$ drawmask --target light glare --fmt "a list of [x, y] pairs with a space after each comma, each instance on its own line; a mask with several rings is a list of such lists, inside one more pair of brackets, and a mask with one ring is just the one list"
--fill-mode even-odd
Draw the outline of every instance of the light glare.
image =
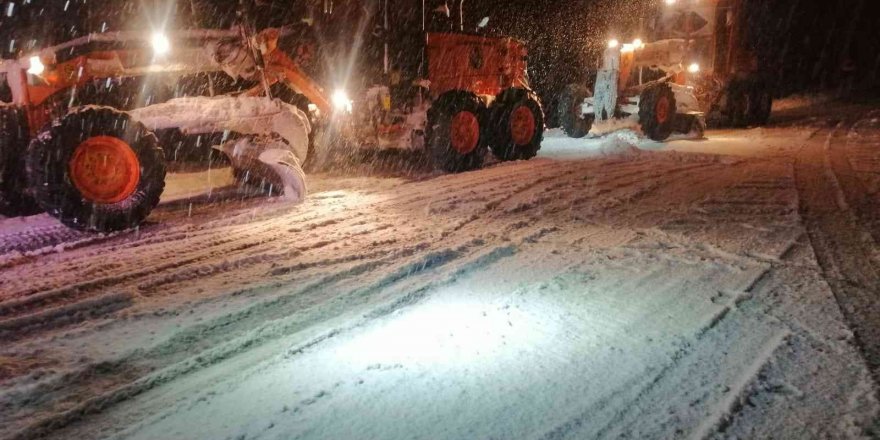
[[616, 39], [610, 39], [608, 43], [608, 47], [614, 49], [612, 48], [617, 48], [619, 45], [619, 41]]
[[151, 43], [155, 54], [160, 56], [167, 54], [170, 50], [170, 42], [164, 34], [160, 33], [154, 33], [151, 39]]
[[29, 67], [27, 73], [34, 75], [41, 75], [45, 71], [45, 67], [38, 56], [32, 56], [29, 60]]
[[344, 90], [339, 89], [334, 92], [331, 98], [333, 104], [336, 109], [348, 112], [352, 112], [352, 102], [349, 98], [347, 94]]
[[700, 67], [698, 63], [693, 63], [688, 66], [688, 72], [694, 74], [699, 72], [700, 71]]

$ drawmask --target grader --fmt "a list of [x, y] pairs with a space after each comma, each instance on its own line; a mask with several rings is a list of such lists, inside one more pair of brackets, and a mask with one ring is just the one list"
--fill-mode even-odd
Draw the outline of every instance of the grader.
[[748, 51], [743, 26], [745, 12], [743, 0], [663, 0], [653, 26], [655, 41], [647, 43], [638, 38], [627, 44], [612, 38], [604, 52], [592, 92], [579, 83], [566, 86], [559, 103], [560, 121], [564, 131], [571, 137], [584, 137], [595, 123], [629, 117], [637, 120], [646, 136], [657, 141], [665, 140], [673, 133], [701, 132], [705, 125], [717, 127], [741, 127], [767, 124], [772, 106], [772, 95], [767, 77], [762, 72], [755, 56]]
[[[157, 204], [165, 185], [166, 164], [192, 154], [192, 148], [208, 152], [213, 148], [227, 153], [237, 173], [274, 186], [289, 199], [302, 200], [306, 191], [302, 164], [309, 156], [310, 137], [338, 113], [323, 91], [276, 47], [279, 31], [273, 28], [249, 37], [240, 29], [226, 30], [195, 30], [172, 33], [114, 32], [92, 34], [0, 63], [0, 73], [9, 87], [11, 102], [0, 105], [0, 207], [4, 215], [19, 215], [45, 211], [72, 228], [95, 231], [114, 231], [138, 226]], [[189, 95], [186, 84], [211, 85], [214, 72], [257, 84], [237, 95], [199, 91], [213, 96]], [[297, 107], [295, 99], [288, 102], [264, 96], [272, 87], [289, 89], [287, 96], [303, 96], [311, 105]]]

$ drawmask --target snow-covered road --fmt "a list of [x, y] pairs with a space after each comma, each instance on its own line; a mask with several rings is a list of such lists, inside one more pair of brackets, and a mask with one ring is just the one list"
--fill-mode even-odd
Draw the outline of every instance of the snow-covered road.
[[551, 131], [539, 158], [457, 175], [406, 172], [404, 176], [312, 176], [309, 201], [293, 206], [278, 200], [238, 196], [228, 189], [191, 192], [197, 181], [228, 182], [228, 170], [179, 176], [149, 223], [136, 232], [99, 236], [70, 231], [46, 216], [0, 220], [0, 438], [238, 439], [691, 438], [868, 438], [878, 434], [880, 341], [880, 112], [862, 108], [846, 116], [794, 117], [773, 128], [708, 132], [709, 140], [649, 143], [621, 133], [602, 140], [571, 140]]

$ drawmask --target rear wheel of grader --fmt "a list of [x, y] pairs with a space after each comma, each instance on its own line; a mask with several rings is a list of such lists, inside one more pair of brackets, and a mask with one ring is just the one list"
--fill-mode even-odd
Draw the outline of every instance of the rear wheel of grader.
[[73, 110], [36, 137], [28, 149], [26, 166], [29, 189], [42, 208], [65, 224], [76, 229], [103, 232], [122, 230], [135, 227], [142, 223], [157, 204], [164, 188], [166, 171], [163, 152], [154, 134], [123, 112], [104, 107]]
[[487, 147], [487, 143], [481, 127], [485, 111], [485, 107], [475, 95], [464, 92], [452, 92], [442, 96], [429, 108], [426, 135], [426, 147], [436, 167], [449, 172], [460, 172], [477, 169], [482, 166]]
[[491, 105], [489, 112], [489, 129], [491, 133], [490, 142], [492, 154], [500, 160], [526, 160], [535, 156], [540, 148], [543, 139], [544, 119], [542, 107], [533, 93], [524, 89], [509, 89], [502, 92]]
[[670, 87], [666, 84], [661, 84], [647, 89], [642, 92], [639, 104], [639, 120], [644, 134], [649, 138], [656, 141], [662, 141], [667, 139], [673, 131], [677, 111], [677, 107], [675, 97]]
[[24, 170], [24, 159], [27, 148], [28, 132], [25, 114], [23, 109], [13, 106], [0, 106], [0, 215], [11, 217], [31, 215], [41, 212], [39, 205], [27, 194]]

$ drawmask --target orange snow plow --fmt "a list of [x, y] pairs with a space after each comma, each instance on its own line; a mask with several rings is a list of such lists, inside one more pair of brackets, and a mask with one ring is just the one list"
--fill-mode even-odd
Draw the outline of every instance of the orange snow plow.
[[[19, 215], [45, 211], [71, 227], [94, 231], [120, 230], [138, 226], [156, 205], [164, 188], [166, 163], [186, 156], [210, 154], [212, 148], [228, 155], [236, 174], [293, 200], [302, 200], [306, 191], [302, 164], [308, 159], [314, 135], [337, 114], [322, 89], [276, 46], [281, 30], [268, 29], [252, 37], [241, 31], [198, 30], [149, 35], [136, 32], [113, 32], [91, 35], [35, 52], [20, 59], [1, 61], [0, 74], [11, 92], [11, 102], [0, 105], [0, 214]], [[196, 138], [187, 147], [203, 152], [181, 151], [180, 137]], [[265, 96], [270, 90], [283, 90], [286, 101]], [[229, 90], [230, 78], [240, 90]]]

